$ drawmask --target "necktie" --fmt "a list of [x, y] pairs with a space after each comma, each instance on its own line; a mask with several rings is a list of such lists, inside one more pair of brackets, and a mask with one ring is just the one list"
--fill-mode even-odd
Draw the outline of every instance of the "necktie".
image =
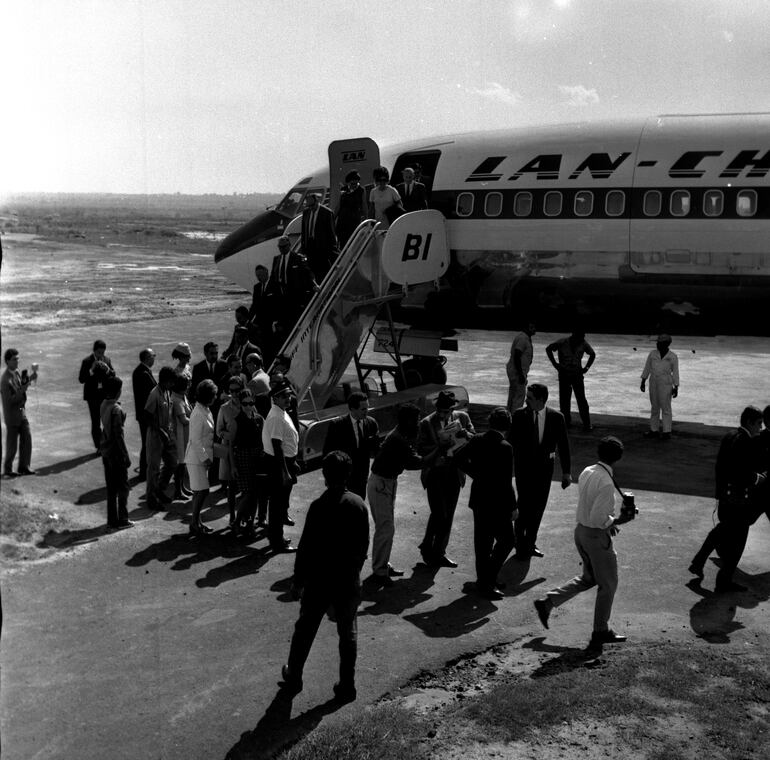
[[533, 414], [534, 430], [534, 439], [535, 445], [539, 445], [540, 441], [539, 430], [539, 412], [535, 410]]
[[357, 439], [358, 448], [361, 448], [363, 444], [363, 433], [362, 428], [361, 421], [357, 421], [356, 424]]
[[281, 282], [283, 286], [287, 286], [287, 280], [286, 273], [287, 267], [288, 255], [284, 255], [281, 264]]
[[214, 373], [214, 363], [211, 363], [209, 366], [210, 370], [210, 374], [213, 379]]
[[308, 232], [310, 238], [314, 238], [314, 230], [317, 210], [315, 208], [311, 213], [309, 221], [309, 228]]
[[409, 197], [411, 193], [411, 183], [406, 185], [406, 197]]

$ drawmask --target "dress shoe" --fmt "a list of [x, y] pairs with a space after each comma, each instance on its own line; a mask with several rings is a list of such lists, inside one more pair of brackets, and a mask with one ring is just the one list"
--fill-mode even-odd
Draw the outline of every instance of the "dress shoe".
[[549, 624], [550, 608], [547, 601], [543, 600], [535, 600], [534, 604], [539, 620], [545, 629], [549, 629]]
[[582, 427], [582, 431], [586, 433], [591, 432], [592, 432], [594, 428], [593, 425], [588, 424], [590, 425], [585, 425]]
[[291, 527], [291, 526], [295, 526], [295, 521], [288, 515], [286, 515], [283, 520], [283, 525]]
[[130, 520], [126, 520], [121, 522], [115, 527], [120, 530], [126, 529], [134, 527], [135, 523]]
[[172, 503], [172, 499], [163, 492], [161, 490], [157, 495], [157, 501], [162, 504], [168, 504]]
[[401, 577], [405, 575], [404, 571], [396, 569], [389, 565], [388, 566], [388, 577]]
[[391, 587], [395, 585], [395, 583], [391, 577], [384, 575], [375, 575], [374, 580], [376, 584], [381, 587]]
[[647, 430], [643, 435], [643, 437], [648, 438], [658, 438], [659, 436], [659, 431]]
[[538, 557], [539, 558], [543, 558], [545, 554], [536, 547], [530, 551], [530, 556]]
[[154, 511], [159, 511], [163, 510], [163, 506], [153, 497], [146, 497], [146, 506], [149, 510]]
[[501, 591], [505, 589], [506, 587], [506, 583], [501, 581], [496, 581], [494, 584], [494, 588]]
[[498, 601], [504, 599], [504, 595], [496, 589], [492, 587], [486, 586], [477, 586], [477, 592], [480, 597], [493, 601]]
[[4, 473], [4, 477], [7, 478], [15, 478], [19, 476], [19, 474], [15, 472], [11, 471], [7, 471], [5, 472]]
[[283, 680], [283, 684], [282, 688], [288, 693], [293, 694], [297, 694], [303, 690], [303, 683], [301, 678], [297, 678], [292, 675], [288, 666], [289, 665], [282, 665], [281, 674]]
[[591, 645], [605, 644], [622, 643], [626, 641], [627, 637], [621, 634], [618, 634], [611, 629], [604, 631], [594, 631], [591, 638]]
[[20, 469], [17, 473], [21, 476], [25, 476], [36, 475], [36, 472], [28, 468], [24, 468], [26, 469]]
[[437, 558], [437, 563], [439, 567], [443, 567], [454, 568], [458, 567], [458, 563], [445, 556]]
[[351, 685], [344, 685], [338, 682], [334, 684], [333, 689], [336, 701], [342, 704], [346, 704], [356, 700], [357, 694], [355, 686]]
[[702, 581], [704, 578], [704, 570], [703, 566], [696, 565], [695, 563], [690, 563], [692, 564], [688, 567], [688, 571]]
[[298, 550], [289, 543], [280, 543], [282, 544], [272, 545], [270, 547], [273, 552], [277, 554], [282, 553], [294, 553]]
[[737, 583], [732, 581], [724, 583], [720, 583], [715, 586], [715, 591], [719, 593], [740, 592], [744, 592], [748, 590], [746, 586]]

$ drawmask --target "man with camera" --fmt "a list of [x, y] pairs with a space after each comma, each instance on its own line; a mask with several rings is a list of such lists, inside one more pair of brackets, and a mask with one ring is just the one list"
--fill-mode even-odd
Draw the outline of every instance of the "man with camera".
[[588, 648], [600, 648], [602, 644], [625, 642], [626, 636], [614, 632], [608, 625], [618, 581], [617, 558], [612, 539], [619, 531], [618, 526], [633, 519], [638, 511], [634, 505], [633, 494], [623, 492], [621, 514], [616, 517], [616, 502], [620, 492], [614, 478], [613, 466], [622, 456], [624, 446], [615, 436], [606, 436], [598, 444], [598, 462], [584, 469], [578, 480], [577, 524], [574, 535], [575, 543], [582, 560], [583, 572], [562, 586], [550, 590], [544, 598], [535, 601], [534, 605], [541, 623], [547, 629], [551, 610], [591, 587], [598, 586], [594, 615], [593, 634]]
[[[0, 378], [0, 394], [2, 398], [3, 417], [6, 425], [6, 443], [3, 473], [5, 477], [15, 477], [19, 475], [32, 475], [36, 474], [30, 468], [32, 444], [30, 428], [25, 409], [29, 384], [37, 378], [36, 364], [31, 375], [26, 369], [19, 373], [19, 350], [10, 347], [4, 354], [6, 368]], [[19, 465], [17, 473], [13, 472], [13, 463], [18, 447]]]

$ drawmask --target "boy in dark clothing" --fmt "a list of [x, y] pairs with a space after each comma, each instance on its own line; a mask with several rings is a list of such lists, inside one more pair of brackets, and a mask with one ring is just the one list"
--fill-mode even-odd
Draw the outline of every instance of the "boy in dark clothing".
[[122, 409], [118, 400], [122, 390], [122, 380], [116, 376], [105, 378], [104, 385], [105, 398], [100, 405], [101, 434], [100, 453], [103, 460], [107, 493], [107, 525], [110, 531], [132, 527], [134, 523], [128, 519], [127, 502], [129, 492], [128, 471], [131, 464], [124, 437], [124, 429], [126, 414]]

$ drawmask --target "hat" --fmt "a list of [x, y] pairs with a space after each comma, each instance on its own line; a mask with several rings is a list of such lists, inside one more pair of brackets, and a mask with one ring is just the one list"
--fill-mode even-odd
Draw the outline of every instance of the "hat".
[[289, 237], [284, 235], [284, 236], [279, 237], [278, 242], [278, 247], [291, 246], [291, 241]]
[[174, 352], [181, 354], [189, 358], [191, 357], [191, 350], [189, 344], [184, 342], [180, 342], [175, 346]]
[[672, 340], [671, 336], [667, 334], [660, 334], [657, 338], [657, 342], [660, 343], [665, 343], [669, 344], [673, 341]]
[[345, 177], [345, 182], [350, 182], [355, 180], [360, 181], [360, 175], [356, 170], [348, 172], [348, 173]]
[[457, 401], [454, 393], [450, 391], [440, 391], [435, 399], [434, 403], [437, 410], [448, 410], [458, 406], [459, 402]]
[[295, 395], [294, 389], [291, 384], [288, 380], [283, 380], [275, 385], [270, 391], [269, 394], [270, 398], [274, 398], [283, 394], [288, 393]]

